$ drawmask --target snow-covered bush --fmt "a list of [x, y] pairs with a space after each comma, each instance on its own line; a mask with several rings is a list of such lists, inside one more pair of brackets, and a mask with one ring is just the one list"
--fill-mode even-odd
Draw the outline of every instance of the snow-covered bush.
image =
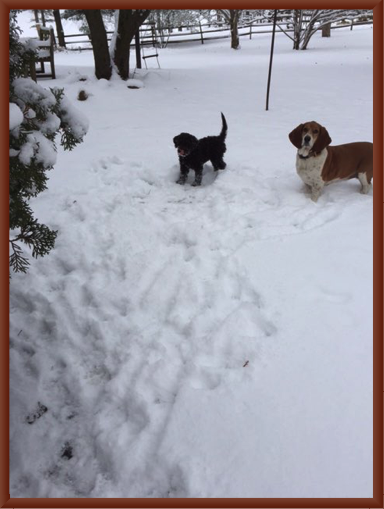
[[56, 137], [59, 132], [61, 136], [60, 144], [66, 149], [71, 150], [83, 140], [88, 128], [88, 122], [80, 112], [76, 110], [65, 96], [63, 89], [54, 88], [47, 90], [25, 76], [31, 60], [35, 58], [33, 46], [22, 42], [19, 37], [20, 30], [16, 21], [17, 10], [10, 10], [10, 82], [9, 86], [10, 120], [9, 124], [10, 142], [9, 216], [10, 234], [10, 266], [15, 271], [26, 272], [29, 262], [20, 245], [22, 242], [32, 249], [32, 257], [45, 256], [54, 246], [57, 233], [36, 220], [28, 201], [47, 188], [47, 171], [52, 169], [56, 161]]

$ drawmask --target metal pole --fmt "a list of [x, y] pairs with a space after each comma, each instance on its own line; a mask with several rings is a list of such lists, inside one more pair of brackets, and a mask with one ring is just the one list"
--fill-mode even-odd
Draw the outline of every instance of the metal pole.
[[139, 28], [135, 34], [135, 41], [136, 59], [136, 68], [140, 69], [142, 68], [141, 63], [140, 41], [140, 33]]
[[270, 86], [271, 76], [273, 57], [274, 48], [275, 30], [276, 26], [277, 14], [278, 10], [274, 10], [273, 28], [271, 45], [270, 60], [268, 78], [267, 90], [266, 107], [267, 112], [269, 108], [269, 98]]

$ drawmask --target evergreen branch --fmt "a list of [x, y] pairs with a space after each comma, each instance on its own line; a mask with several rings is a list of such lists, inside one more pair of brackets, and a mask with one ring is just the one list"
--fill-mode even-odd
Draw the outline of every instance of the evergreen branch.
[[30, 264], [26, 257], [22, 255], [22, 249], [12, 240], [10, 240], [11, 247], [13, 252], [10, 256], [9, 263], [14, 272], [21, 272], [26, 273], [27, 270]]

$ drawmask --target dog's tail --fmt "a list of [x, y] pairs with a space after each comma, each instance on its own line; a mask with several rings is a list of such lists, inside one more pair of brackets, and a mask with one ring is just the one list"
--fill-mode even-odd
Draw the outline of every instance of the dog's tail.
[[221, 113], [222, 121], [222, 129], [220, 134], [219, 137], [223, 141], [225, 140], [227, 133], [228, 128], [226, 120], [223, 114], [224, 113]]

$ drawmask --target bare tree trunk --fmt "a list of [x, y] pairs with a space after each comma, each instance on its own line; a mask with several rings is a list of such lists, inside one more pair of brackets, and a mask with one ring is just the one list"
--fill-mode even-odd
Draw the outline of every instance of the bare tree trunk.
[[118, 70], [119, 75], [124, 80], [128, 80], [129, 74], [130, 44], [140, 26], [150, 14], [150, 10], [133, 10], [121, 9], [119, 15], [118, 27], [114, 57], [114, 62]]
[[34, 10], [35, 21], [38, 25], [40, 23], [39, 19], [39, 15], [38, 10]]
[[331, 37], [331, 23], [328, 23], [322, 27], [322, 37]]
[[240, 47], [240, 43], [238, 33], [238, 22], [241, 11], [239, 10], [230, 10], [230, 19], [231, 41], [231, 48], [234, 49], [239, 49]]
[[83, 12], [86, 17], [90, 32], [90, 37], [92, 42], [95, 65], [95, 74], [98, 79], [110, 79], [112, 74], [112, 68], [108, 45], [106, 30], [102, 19], [101, 10], [95, 9], [88, 9]]
[[307, 27], [304, 33], [303, 41], [302, 42], [300, 50], [306, 50], [308, 46], [310, 40], [317, 30], [315, 27], [311, 27], [310, 29]]
[[44, 10], [41, 10], [42, 25], [45, 26], [46, 26], [45, 15]]
[[314, 10], [310, 11], [311, 17], [304, 31], [303, 43], [302, 44], [301, 49], [306, 49], [311, 38], [315, 34], [317, 30], [321, 29], [325, 26], [334, 22], [344, 19], [353, 19], [357, 17], [364, 15], [364, 10], [332, 10]]
[[303, 32], [302, 44], [300, 49], [305, 50], [306, 50], [310, 39], [316, 31], [316, 30], [315, 26], [318, 21], [321, 14], [321, 10], [312, 10], [311, 12], [311, 16]]
[[161, 44], [161, 47], [165, 47], [163, 46], [164, 42], [164, 32], [162, 26], [162, 22], [161, 15], [159, 10], [157, 10], [156, 15], [156, 26], [159, 36]]
[[59, 10], [53, 10], [54, 17], [56, 25], [56, 31], [58, 35], [58, 40], [60, 48], [61, 47], [66, 47], [65, 42], [64, 33]]
[[235, 49], [239, 49], [240, 47], [238, 32], [238, 21], [242, 10], [233, 10], [221, 9], [216, 11], [219, 20], [219, 16], [222, 15], [227, 23], [229, 24], [231, 33], [231, 48]]
[[294, 36], [293, 43], [293, 49], [298, 50], [299, 50], [300, 45], [300, 41], [302, 26], [302, 10], [294, 10], [293, 13]]

